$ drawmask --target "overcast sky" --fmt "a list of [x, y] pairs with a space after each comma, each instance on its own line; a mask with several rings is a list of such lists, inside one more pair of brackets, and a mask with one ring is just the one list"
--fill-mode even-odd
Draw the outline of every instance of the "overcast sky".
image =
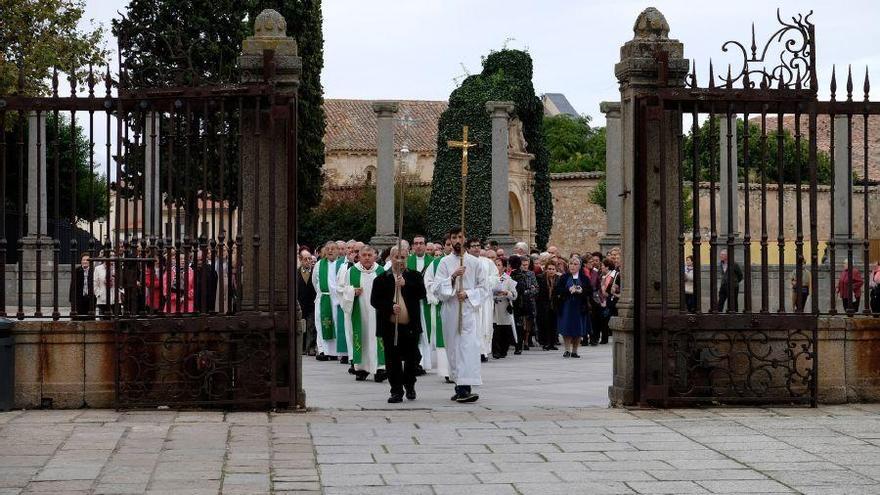
[[[857, 98], [861, 98], [862, 79], [867, 65], [875, 76], [875, 94], [880, 91], [880, 2], [875, 0], [769, 1], [764, 0], [708, 1], [665, 0], [651, 3], [623, 0], [323, 0], [325, 50], [322, 80], [326, 98], [445, 100], [456, 85], [456, 78], [481, 71], [480, 57], [503, 46], [528, 49], [534, 59], [536, 92], [563, 92], [578, 111], [592, 116], [598, 125], [605, 121], [597, 110], [600, 101], [620, 98], [612, 67], [619, 58], [619, 47], [632, 37], [633, 22], [643, 9], [652, 5], [661, 10], [671, 26], [670, 36], [684, 42], [686, 58], [696, 60], [699, 80], [705, 83], [709, 58], [722, 67], [737, 60], [721, 51], [722, 42], [733, 39], [750, 44], [751, 24], [754, 20], [759, 46], [779, 27], [775, 9], [780, 6], [783, 19], [813, 9], [817, 43], [817, 64], [823, 96], [827, 96], [831, 65], [845, 66], [852, 63], [856, 77]], [[86, 18], [108, 25], [124, 3], [117, 0], [87, 0]]]

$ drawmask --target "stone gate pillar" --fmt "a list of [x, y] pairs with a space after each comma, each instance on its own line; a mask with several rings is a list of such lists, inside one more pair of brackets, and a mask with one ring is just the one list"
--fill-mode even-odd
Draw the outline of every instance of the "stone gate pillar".
[[[488, 101], [485, 106], [490, 115], [492, 124], [491, 187], [491, 229], [488, 239], [496, 242], [509, 253], [517, 241], [511, 234], [510, 218], [509, 189], [510, 166], [509, 157], [509, 118], [514, 109], [514, 103], [510, 101]], [[529, 243], [529, 238], [523, 240]]]
[[396, 244], [397, 238], [395, 231], [395, 200], [394, 139], [395, 121], [394, 117], [398, 110], [398, 103], [394, 101], [375, 101], [372, 108], [377, 115], [377, 157], [376, 198], [376, 228], [375, 235], [370, 239], [370, 244], [381, 250]]
[[[47, 171], [47, 159], [46, 112], [28, 112], [27, 173], [27, 226], [26, 235], [21, 239], [22, 247], [22, 257], [23, 301], [26, 306], [35, 305], [38, 296], [40, 299], [43, 312], [52, 301], [53, 251], [52, 233], [47, 232], [47, 186], [48, 182]], [[41, 286], [38, 295], [37, 284], [39, 277]]]
[[[637, 140], [637, 107], [641, 98], [655, 95], [659, 88], [683, 86], [689, 65], [683, 57], [683, 44], [669, 37], [669, 26], [663, 15], [655, 8], [648, 8], [639, 15], [634, 26], [634, 37], [620, 48], [621, 60], [614, 68], [621, 90], [622, 172], [621, 230], [622, 270], [621, 285], [622, 293], [618, 306], [619, 314], [611, 323], [614, 333], [613, 383], [609, 390], [609, 397], [615, 405], [631, 404], [638, 400], [636, 386], [640, 370], [635, 367], [639, 341], [635, 321], [634, 299], [636, 286], [635, 271], [639, 270], [639, 284], [643, 284], [646, 305], [650, 308], [658, 307], [662, 290], [668, 291], [670, 304], [677, 304], [678, 268], [683, 262], [677, 258], [677, 222], [667, 222], [667, 259], [659, 258], [661, 223], [660, 205], [661, 193], [667, 196], [666, 215], [670, 218], [678, 218], [678, 169], [675, 153], [665, 153], [666, 183], [661, 183], [661, 147], [671, 150], [676, 149], [677, 137], [681, 129], [681, 118], [679, 113], [663, 111], [645, 126], [646, 155], [636, 162]], [[645, 211], [641, 213], [644, 225], [635, 225], [635, 178], [641, 175], [645, 184]], [[644, 242], [640, 260], [633, 256], [638, 244]], [[660, 270], [665, 270], [667, 287], [661, 287]], [[637, 237], [637, 229], [646, 229], [647, 239]]]
[[606, 234], [599, 242], [600, 248], [603, 253], [607, 253], [610, 249], [621, 245], [622, 200], [622, 182], [623, 178], [622, 159], [621, 106], [620, 102], [600, 102], [600, 111], [606, 115], [606, 168], [605, 172], [606, 182]]
[[[245, 107], [242, 122], [242, 166], [241, 175], [243, 196], [241, 218], [243, 237], [243, 294], [242, 309], [251, 310], [254, 304], [254, 267], [258, 267], [258, 309], [268, 311], [270, 289], [274, 287], [274, 301], [276, 310], [283, 311], [287, 309], [287, 235], [286, 231], [288, 208], [295, 205], [287, 205], [287, 134], [284, 107], [276, 108], [274, 113], [267, 102], [262, 102], [259, 115], [256, 114], [255, 99], [246, 100], [250, 105]], [[269, 82], [274, 83], [277, 95], [294, 95], [299, 88], [302, 65], [295, 39], [286, 35], [286, 21], [278, 12], [268, 9], [261, 12], [255, 20], [255, 34], [244, 40], [239, 60], [243, 83], [262, 83], [265, 79], [264, 63], [270, 54], [274, 70], [268, 70]], [[259, 244], [259, 253], [256, 257], [255, 242]], [[257, 207], [260, 216], [257, 222]]]
[[162, 219], [163, 203], [160, 191], [161, 177], [160, 170], [161, 144], [161, 114], [153, 112], [148, 112], [145, 117], [144, 139], [145, 149], [144, 168], [145, 188], [144, 192], [146, 204], [143, 233], [143, 237], [162, 237]]
[[[850, 139], [847, 115], [834, 116], [833, 122], [834, 130], [834, 188], [832, 201], [834, 202], [834, 240], [835, 262], [834, 273], [841, 273], [848, 259], [850, 241], [848, 235], [850, 227], [855, 231], [851, 210], [853, 197], [853, 178], [848, 167]], [[853, 266], [861, 270], [863, 269], [863, 251], [861, 240], [854, 234], [852, 245]], [[794, 260], [786, 260], [788, 264], [793, 264]]]

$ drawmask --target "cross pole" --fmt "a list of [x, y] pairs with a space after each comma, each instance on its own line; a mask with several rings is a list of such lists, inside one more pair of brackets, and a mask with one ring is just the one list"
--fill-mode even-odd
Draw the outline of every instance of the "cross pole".
[[[466, 239], [465, 232], [465, 213], [467, 184], [468, 162], [468, 149], [477, 145], [468, 141], [468, 132], [469, 128], [466, 124], [462, 130], [462, 141], [451, 140], [447, 141], [447, 147], [454, 149], [459, 148], [462, 152], [462, 185], [460, 219], [460, 223], [463, 237]], [[462, 334], [462, 323], [463, 303], [459, 300], [458, 329], [458, 333]], [[460, 267], [463, 267], [465, 251], [464, 244], [461, 247]], [[459, 276], [458, 285], [459, 292], [462, 287], [462, 280]]]
[[[397, 179], [399, 183], [399, 191], [400, 199], [399, 204], [398, 231], [397, 250], [396, 255], [400, 256], [402, 247], [403, 237], [404, 202], [406, 177], [404, 171], [404, 167], [406, 166], [405, 159], [409, 152], [406, 142], [409, 136], [409, 128], [416, 121], [412, 117], [406, 116], [400, 120], [404, 129], [404, 143], [400, 151], [399, 158], [399, 164], [397, 172]], [[392, 273], [395, 277], [395, 304], [400, 304], [400, 291], [397, 290], [396, 283], [396, 274], [393, 273], [395, 264], [393, 256], [392, 258]], [[399, 314], [395, 316], [394, 345], [397, 346], [398, 340]], [[402, 269], [399, 275], [402, 276]]]

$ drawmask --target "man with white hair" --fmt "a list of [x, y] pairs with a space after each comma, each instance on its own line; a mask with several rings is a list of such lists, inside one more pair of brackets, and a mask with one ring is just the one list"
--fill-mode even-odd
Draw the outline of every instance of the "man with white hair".
[[403, 401], [404, 389], [408, 400], [416, 400], [415, 386], [418, 366], [421, 357], [418, 346], [419, 336], [423, 331], [418, 315], [426, 292], [422, 275], [418, 272], [407, 267], [408, 250], [396, 246], [391, 249], [392, 270], [381, 275], [374, 281], [371, 303], [376, 309], [378, 335], [382, 340], [386, 354], [389, 380], [391, 387], [391, 394], [387, 403], [399, 403]]
[[529, 255], [528, 249], [528, 245], [524, 242], [517, 242], [514, 246], [513, 250], [514, 254], [515, 254], [521, 257], [525, 257]]
[[[410, 250], [410, 245], [408, 241], [404, 239], [402, 239], [399, 244], [401, 248], [406, 250], [408, 253]], [[392, 259], [390, 255], [389, 255], [384, 265], [385, 272], [391, 270], [392, 266]], [[396, 243], [391, 247], [396, 247], [399, 245]]]
[[385, 358], [383, 346], [376, 339], [376, 312], [371, 303], [371, 296], [374, 280], [385, 271], [375, 262], [376, 250], [367, 244], [359, 252], [359, 261], [350, 267], [342, 270], [338, 283], [338, 289], [341, 295], [341, 304], [344, 314], [344, 322], [346, 335], [351, 336], [350, 355], [351, 362], [355, 369], [356, 381], [364, 381], [371, 373], [377, 383], [385, 380]]

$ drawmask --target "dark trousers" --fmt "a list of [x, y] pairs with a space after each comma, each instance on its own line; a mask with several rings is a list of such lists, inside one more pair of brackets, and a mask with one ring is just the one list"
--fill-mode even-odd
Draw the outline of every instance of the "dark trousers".
[[591, 330], [590, 343], [599, 343], [597, 342], [607, 343], [609, 335], [608, 334], [608, 328], [606, 320], [603, 315], [604, 308], [600, 306], [592, 306], [590, 314]]
[[696, 299], [696, 295], [692, 293], [688, 294], [686, 292], [685, 296], [686, 310], [691, 313], [695, 313], [697, 308]]
[[809, 297], [809, 290], [802, 290], [799, 297], [796, 296], [797, 292], [795, 289], [795, 311], [803, 311], [806, 307], [806, 303]]
[[872, 289], [870, 293], [870, 305], [872, 312], [876, 313], [880, 313], [880, 285]]
[[316, 348], [316, 330], [314, 322], [314, 314], [303, 315], [305, 323], [305, 328], [303, 329], [302, 344], [302, 351], [304, 355]]
[[524, 317], [520, 317], [515, 319], [516, 341], [514, 344], [515, 351], [522, 351], [523, 347], [524, 331]]
[[851, 299], [844, 297], [842, 299], [843, 307], [844, 311], [850, 311], [854, 312], [858, 311], [860, 304], [860, 298]]
[[386, 367], [392, 395], [403, 395], [404, 388], [411, 389], [416, 382], [418, 367], [422, 357], [418, 347], [421, 334], [412, 332], [408, 325], [398, 325], [398, 344], [394, 346], [394, 337], [393, 330], [383, 337]]
[[730, 308], [734, 312], [738, 312], [738, 295], [739, 289], [738, 285], [734, 287], [732, 292], [732, 296], [728, 301], [728, 291], [726, 287], [722, 287], [719, 291], [718, 307], [718, 311], [721, 312], [725, 311], [725, 304], [728, 303]]
[[491, 347], [493, 356], [502, 357], [506, 356], [512, 339], [512, 327], [509, 325], [501, 325], [493, 324], [493, 334]]

